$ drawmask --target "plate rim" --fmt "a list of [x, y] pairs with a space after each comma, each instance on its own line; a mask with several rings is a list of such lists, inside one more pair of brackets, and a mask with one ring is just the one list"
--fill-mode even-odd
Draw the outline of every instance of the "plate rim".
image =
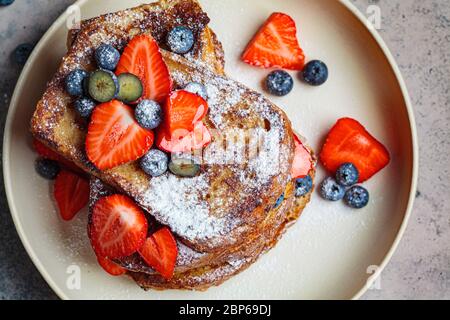
[[[353, 295], [352, 300], [357, 300], [367, 291], [382, 272], [390, 261], [396, 250], [405, 232], [412, 213], [417, 187], [419, 167], [419, 148], [416, 121], [410, 97], [403, 77], [394, 57], [381, 36], [375, 28], [369, 28], [367, 25], [367, 18], [348, 0], [339, 0], [339, 3], [342, 5], [359, 20], [377, 43], [387, 60], [395, 76], [404, 100], [411, 130], [412, 154], [412, 166], [410, 192], [406, 209], [402, 222], [395, 238], [377, 270], [360, 290]], [[5, 168], [9, 168], [9, 148], [11, 140], [11, 131], [13, 116], [17, 107], [18, 93], [22, 91], [24, 83], [24, 79], [28, 76], [31, 66], [34, 61], [37, 54], [43, 47], [47, 40], [68, 16], [67, 8], [53, 23], [40, 39], [22, 70], [15, 87], [9, 106], [4, 131], [2, 152], [3, 150], [2, 165], [6, 198], [16, 230], [27, 253], [31, 260], [47, 283], [59, 298], [65, 300], [69, 300], [69, 298], [65, 293], [55, 282], [52, 277], [43, 265], [40, 259], [34, 251], [25, 233], [19, 220], [12, 192], [11, 179], [11, 172]], [[89, 0], [78, 0], [69, 6], [81, 6]]]

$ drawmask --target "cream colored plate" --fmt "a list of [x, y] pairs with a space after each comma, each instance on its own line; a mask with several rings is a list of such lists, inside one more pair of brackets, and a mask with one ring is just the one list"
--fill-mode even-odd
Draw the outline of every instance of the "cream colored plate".
[[[324, 202], [316, 193], [299, 222], [291, 228], [277, 246], [250, 268], [219, 287], [212, 288], [206, 292], [158, 291], [143, 292], [127, 277], [115, 278], [107, 275], [97, 264], [86, 237], [86, 213], [79, 214], [73, 223], [61, 222], [51, 196], [51, 185], [35, 174], [33, 162], [36, 157], [30, 146], [29, 122], [36, 103], [65, 51], [67, 13], [60, 17], [41, 40], [28, 62], [18, 83], [10, 106], [4, 141], [4, 170], [6, 189], [12, 214], [19, 234], [27, 251], [46, 280], [60, 297], [70, 299], [125, 298], [148, 299], [235, 299], [239, 298], [264, 299], [324, 298], [339, 299], [359, 297], [365, 289], [366, 282], [377, 266], [384, 267], [396, 247], [406, 225], [415, 192], [417, 173], [417, 144], [414, 121], [406, 89], [393, 58], [377, 33], [367, 29], [359, 14], [348, 1], [302, 0], [265, 1], [261, 0], [202, 0], [204, 8], [211, 18], [211, 25], [224, 45], [227, 65], [226, 70], [230, 76], [258, 90], [267, 72], [239, 62], [239, 54], [258, 27], [273, 11], [287, 12], [298, 24], [300, 42], [309, 59], [317, 58], [326, 61], [330, 70], [330, 79], [324, 86], [317, 88], [306, 86], [297, 80], [293, 92], [285, 98], [272, 99], [287, 112], [296, 130], [309, 139], [309, 143], [318, 151], [324, 136], [338, 118], [348, 116], [358, 119], [378, 138], [386, 144], [393, 158], [389, 167], [365, 184], [372, 194], [369, 207], [359, 211], [352, 211], [340, 203]], [[83, 0], [78, 3], [84, 18], [136, 5], [142, 1], [119, 1], [115, 0], [89, 1]], [[79, 290], [72, 276], [76, 275], [79, 268], [81, 278]], [[318, 182], [325, 174], [319, 169]]]

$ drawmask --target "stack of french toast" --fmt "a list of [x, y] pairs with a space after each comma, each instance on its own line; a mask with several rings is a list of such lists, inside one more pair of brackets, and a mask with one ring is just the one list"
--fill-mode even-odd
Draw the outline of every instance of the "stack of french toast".
[[[88, 185], [89, 212], [88, 235], [101, 266], [112, 275], [128, 274], [141, 288], [202, 290], [221, 283], [247, 268], [275, 245], [288, 227], [297, 220], [310, 198], [312, 187], [298, 191], [296, 179], [306, 176], [313, 180], [315, 173], [315, 161], [311, 151], [294, 132], [285, 113], [263, 95], [226, 76], [224, 69], [225, 57], [221, 43], [208, 25], [209, 19], [196, 0], [162, 0], [158, 2], [82, 21], [80, 29], [69, 31], [68, 51], [38, 104], [31, 122], [31, 131], [38, 144], [62, 164], [61, 174], [78, 177], [55, 183], [55, 196], [66, 220], [72, 218], [69, 202]], [[180, 26], [189, 29], [195, 41], [187, 52], [168, 43], [169, 32]], [[82, 102], [67, 84], [67, 77], [76, 77], [75, 70], [82, 70], [89, 75], [81, 84], [91, 98]], [[106, 70], [116, 51], [108, 51], [98, 54], [99, 48], [106, 45], [121, 53], [119, 64], [112, 70]], [[82, 115], [93, 99], [96, 103], [88, 116]], [[107, 98], [109, 87], [118, 83], [121, 87], [111, 91], [113, 99]], [[127, 87], [139, 82], [139, 95]], [[192, 93], [186, 89], [193, 83], [202, 85]], [[161, 112], [147, 114], [157, 105], [161, 105]], [[135, 118], [138, 106], [146, 116]], [[151, 125], [159, 115], [161, 121], [157, 128]], [[99, 66], [99, 57], [105, 59], [105, 67]], [[81, 199], [74, 207], [84, 205]]]

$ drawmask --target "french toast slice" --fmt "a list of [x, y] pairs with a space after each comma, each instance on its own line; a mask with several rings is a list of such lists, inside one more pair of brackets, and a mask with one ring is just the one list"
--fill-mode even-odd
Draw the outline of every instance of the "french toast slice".
[[[244, 132], [241, 138], [246, 141], [262, 134], [264, 138], [259, 147], [263, 152], [243, 162], [230, 164], [206, 163], [200, 175], [191, 179], [182, 179], [168, 174], [151, 180], [134, 162], [101, 173], [86, 158], [84, 144], [87, 124], [77, 117], [72, 107], [73, 99], [65, 93], [63, 83], [67, 74], [75, 68], [94, 70], [93, 51], [102, 43], [108, 43], [120, 49], [136, 34], [148, 33], [160, 40], [171, 26], [167, 19], [167, 10], [154, 12], [145, 6], [95, 18], [83, 26], [74, 37], [72, 46], [37, 106], [31, 125], [31, 130], [35, 137], [85, 170], [132, 197], [161, 223], [168, 225], [184, 242], [194, 249], [204, 252], [219, 252], [228, 246], [237, 246], [250, 236], [259, 232], [266, 215], [288, 183], [294, 145], [290, 122], [284, 113], [261, 95], [230, 79], [213, 73], [208, 66], [189, 56], [184, 58], [162, 50], [163, 57], [169, 69], [176, 88], [182, 88], [190, 81], [203, 82], [208, 88], [210, 112], [205, 121], [206, 126], [214, 133], [212, 142], [203, 152], [210, 161], [222, 150], [223, 137], [236, 135], [239, 130]], [[197, 35], [204, 30], [207, 19], [206, 15], [193, 14], [179, 9], [178, 13]], [[194, 1], [163, 1], [163, 3], [175, 3], [182, 7]]]

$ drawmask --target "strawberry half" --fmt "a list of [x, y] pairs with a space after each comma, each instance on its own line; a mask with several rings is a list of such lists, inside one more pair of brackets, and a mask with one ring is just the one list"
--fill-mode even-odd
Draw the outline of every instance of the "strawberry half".
[[89, 200], [89, 184], [86, 180], [71, 172], [63, 169], [58, 175], [55, 181], [54, 188], [54, 195], [62, 218], [67, 221], [71, 220], [80, 210], [86, 206]]
[[144, 155], [152, 147], [154, 136], [153, 131], [142, 128], [137, 122], [134, 117], [134, 113], [132, 108], [114, 99], [113, 101], [99, 105], [95, 109], [92, 115], [88, 130], [86, 141], [86, 150], [88, 158], [92, 162], [101, 170], [110, 169], [119, 165], [136, 160]]
[[207, 145], [211, 140], [211, 136], [207, 128], [202, 121], [208, 111], [208, 104], [204, 99], [197, 95], [183, 90], [179, 90], [171, 93], [167, 99], [164, 108], [164, 113], [165, 117], [163, 123], [160, 127], [157, 134], [157, 142], [158, 148], [168, 152], [185, 152], [200, 149]]
[[143, 94], [141, 99], [149, 99], [161, 102], [168, 96], [172, 89], [172, 80], [170, 76], [168, 68], [163, 59], [157, 43], [150, 35], [140, 35], [134, 37], [128, 44], [124, 50], [117, 67], [116, 72], [117, 76], [123, 73], [131, 73], [139, 77], [143, 85]]
[[124, 274], [128, 271], [126, 269], [106, 258], [100, 257], [98, 255], [97, 260], [100, 266], [109, 274], [113, 276], [119, 276]]
[[49, 148], [37, 139], [33, 139], [33, 147], [34, 149], [41, 157], [59, 162], [61, 165], [70, 170], [83, 175], [83, 171], [73, 163], [74, 162], [69, 161], [57, 153]]
[[334, 173], [343, 163], [353, 163], [357, 168], [359, 172], [359, 183], [364, 182], [388, 165], [390, 161], [390, 156], [387, 148], [377, 140], [356, 120], [349, 118], [339, 119], [327, 136], [326, 141], [322, 149], [320, 156], [321, 161], [327, 170]]
[[293, 179], [302, 178], [307, 176], [314, 166], [314, 161], [310, 152], [303, 144], [296, 134], [294, 134], [295, 147], [295, 151], [291, 175]]
[[243, 61], [251, 65], [264, 68], [269, 68], [273, 67], [292, 70], [300, 70], [304, 67], [305, 61], [305, 56], [298, 42], [297, 35], [297, 30], [295, 22], [290, 16], [282, 13], [273, 13], [265, 23], [247, 46], [242, 56]]
[[170, 279], [173, 277], [176, 260], [178, 252], [176, 241], [173, 235], [169, 229], [165, 227], [159, 230], [147, 238], [143, 246], [139, 249], [139, 253], [146, 263], [166, 279]]
[[91, 222], [89, 230], [89, 234], [94, 251], [99, 256], [111, 259], [126, 257], [136, 252], [142, 246], [145, 241], [147, 233], [148, 225], [146, 218], [142, 210], [129, 198], [123, 195], [114, 195], [102, 198], [96, 202], [92, 211]]

